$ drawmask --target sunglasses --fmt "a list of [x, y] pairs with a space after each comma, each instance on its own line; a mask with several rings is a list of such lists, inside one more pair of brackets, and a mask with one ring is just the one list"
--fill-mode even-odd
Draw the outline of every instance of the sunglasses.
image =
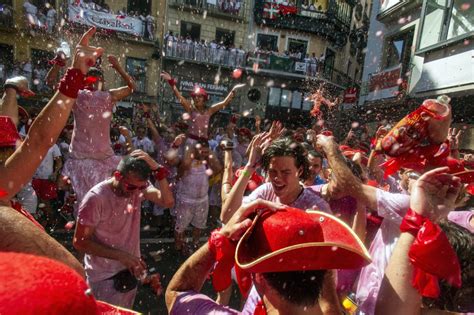
[[143, 190], [147, 188], [148, 187], [147, 183], [146, 185], [139, 186], [127, 183], [127, 182], [122, 180], [122, 185], [124, 186], [125, 190], [130, 191], [139, 190]]

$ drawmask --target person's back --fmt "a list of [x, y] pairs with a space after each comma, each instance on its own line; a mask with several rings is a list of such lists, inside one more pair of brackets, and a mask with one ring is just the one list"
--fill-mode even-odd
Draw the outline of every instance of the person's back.
[[110, 92], [104, 91], [98, 91], [80, 90], [76, 103], [73, 108], [74, 120], [74, 132], [71, 140], [70, 149], [72, 158], [81, 159], [106, 159], [114, 154], [111, 146], [110, 137], [110, 124], [112, 117], [112, 111], [114, 104], [112, 101]]

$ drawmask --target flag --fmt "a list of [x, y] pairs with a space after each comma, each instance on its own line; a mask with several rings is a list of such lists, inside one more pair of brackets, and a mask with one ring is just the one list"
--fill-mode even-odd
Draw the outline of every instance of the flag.
[[278, 17], [279, 13], [279, 5], [275, 3], [271, 2], [266, 2], [264, 5], [263, 13], [263, 17], [266, 18], [271, 19], [275, 19]]

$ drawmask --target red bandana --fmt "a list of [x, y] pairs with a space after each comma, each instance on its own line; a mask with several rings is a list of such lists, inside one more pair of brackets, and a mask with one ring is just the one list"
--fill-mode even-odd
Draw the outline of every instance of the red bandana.
[[438, 278], [444, 279], [451, 285], [459, 288], [461, 285], [461, 271], [458, 259], [446, 236], [441, 229], [427, 218], [418, 214], [411, 209], [409, 209], [400, 226], [401, 232], [407, 232], [415, 236], [415, 240], [411, 246], [408, 255], [411, 262], [414, 268], [412, 282], [413, 287], [424, 297], [437, 298], [440, 293]]

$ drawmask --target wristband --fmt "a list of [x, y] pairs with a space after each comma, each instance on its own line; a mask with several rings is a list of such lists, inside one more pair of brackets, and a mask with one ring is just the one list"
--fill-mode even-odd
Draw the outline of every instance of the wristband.
[[48, 61], [48, 64], [53, 65], [59, 65], [57, 66], [62, 67], [66, 66], [66, 65], [65, 61], [61, 58], [60, 57], [56, 57], [53, 59]]
[[241, 176], [250, 178], [251, 177], [251, 173], [247, 170], [244, 169], [240, 174]]
[[220, 233], [219, 234], [220, 229], [215, 229], [211, 234], [208, 240], [208, 246], [209, 250], [212, 254], [216, 262], [212, 274], [212, 283], [216, 291], [221, 291], [227, 289], [231, 284], [231, 271], [234, 266], [234, 257], [236, 248], [236, 244], [226, 237]]
[[59, 84], [58, 90], [64, 95], [71, 98], [77, 98], [79, 90], [84, 89], [84, 80], [85, 76], [79, 69], [73, 68], [68, 68], [65, 74], [61, 80]]
[[143, 117], [149, 119], [147, 118], [151, 118], [151, 116], [149, 112], [145, 112], [143, 116]]
[[461, 271], [458, 259], [446, 236], [439, 226], [430, 221], [427, 217], [422, 216], [409, 208], [400, 226], [401, 232], [408, 232], [416, 237], [408, 253], [409, 258], [414, 268], [412, 281], [412, 285], [423, 297], [437, 298], [440, 293], [438, 278], [444, 279], [452, 286], [461, 287]]
[[159, 166], [157, 170], [154, 171], [154, 176], [157, 181], [160, 181], [168, 177], [170, 174], [169, 170], [165, 167], [161, 166]]
[[168, 79], [168, 84], [172, 87], [174, 87], [176, 84], [177, 83], [175, 79], [173, 78], [169, 80]]

